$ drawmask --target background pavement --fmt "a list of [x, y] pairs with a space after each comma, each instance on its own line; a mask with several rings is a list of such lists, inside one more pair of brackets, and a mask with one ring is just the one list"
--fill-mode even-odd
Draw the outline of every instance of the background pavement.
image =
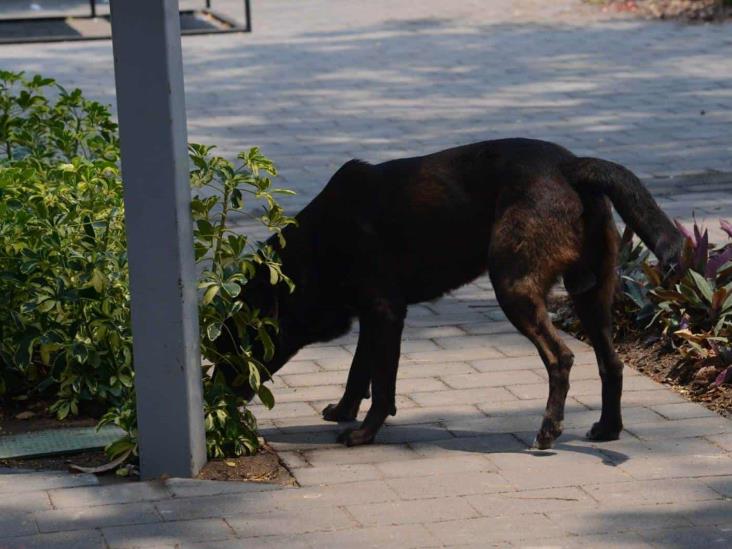
[[[485, 277], [437, 302], [410, 308], [398, 384], [398, 410], [372, 446], [347, 449], [333, 443], [338, 426], [320, 421], [318, 411], [341, 395], [356, 336], [304, 349], [278, 376], [273, 387], [278, 404], [270, 413], [257, 408], [264, 431], [302, 487], [178, 480], [99, 487], [96, 477], [5, 471], [0, 482], [0, 547], [409, 547], [449, 546], [600, 547], [687, 547], [732, 545], [732, 422], [683, 399], [665, 387], [628, 369], [624, 398], [626, 431], [619, 441], [595, 446], [581, 437], [598, 416], [600, 386], [590, 348], [570, 339], [576, 355], [564, 434], [553, 451], [533, 452], [526, 449], [539, 425], [547, 391], [546, 374], [533, 348], [503, 318]], [[314, 196], [340, 164], [354, 156], [373, 161], [427, 152], [480, 139], [525, 135], [557, 141], [576, 152], [620, 161], [644, 177], [669, 214], [688, 220], [693, 210], [710, 225], [719, 216], [732, 217], [732, 143], [728, 137], [732, 113], [730, 34], [726, 25], [682, 25], [607, 17], [571, 1], [439, 1], [272, 0], [254, 3], [254, 34], [184, 38], [190, 139], [219, 144], [226, 155], [256, 144], [279, 163], [286, 184], [300, 192], [288, 208], [294, 210]], [[104, 42], [0, 47], [0, 68], [46, 73], [107, 103], [113, 100], [111, 45]], [[238, 14], [240, 3], [221, 0], [220, 7]]]

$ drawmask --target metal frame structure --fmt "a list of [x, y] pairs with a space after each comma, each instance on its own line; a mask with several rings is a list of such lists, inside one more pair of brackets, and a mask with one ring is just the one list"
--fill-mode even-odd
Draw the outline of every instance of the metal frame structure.
[[[245, 17], [243, 26], [236, 21], [212, 8], [212, 0], [205, 0], [205, 8], [197, 10], [180, 10], [179, 15], [204, 15], [212, 18], [220, 24], [222, 28], [200, 29], [192, 29], [182, 30], [180, 34], [189, 35], [252, 32], [252, 21], [250, 0], [243, 0], [244, 15]], [[48, 16], [4, 18], [0, 17], [0, 24], [15, 23], [48, 22], [65, 22], [76, 19], [87, 20], [100, 18], [109, 19], [106, 15], [98, 15], [97, 8], [97, 0], [89, 0], [89, 15], [57, 16]], [[16, 43], [56, 42], [101, 40], [110, 39], [110, 35], [78, 36], [69, 36], [48, 35], [40, 36], [0, 38], [0, 44]]]

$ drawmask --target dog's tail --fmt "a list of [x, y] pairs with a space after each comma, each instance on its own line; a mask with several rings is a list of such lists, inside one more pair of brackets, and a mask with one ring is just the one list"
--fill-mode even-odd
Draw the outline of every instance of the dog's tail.
[[584, 190], [599, 192], [607, 196], [627, 225], [634, 231], [656, 256], [663, 267], [675, 264], [683, 245], [683, 237], [668, 217], [660, 208], [650, 193], [638, 178], [629, 170], [618, 164], [596, 158], [578, 158], [561, 166], [561, 171], [567, 179], [580, 193]]

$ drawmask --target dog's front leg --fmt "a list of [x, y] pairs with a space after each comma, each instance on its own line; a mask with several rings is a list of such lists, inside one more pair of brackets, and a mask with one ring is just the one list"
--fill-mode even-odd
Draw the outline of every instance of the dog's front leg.
[[356, 351], [350, 368], [345, 391], [338, 404], [329, 404], [322, 412], [323, 418], [328, 421], [342, 422], [355, 420], [362, 400], [368, 396], [369, 384], [371, 380], [371, 361], [368, 355], [378, 342], [369, 339], [369, 331], [363, 329], [363, 319], [361, 325]]
[[395, 399], [396, 381], [400, 351], [401, 338], [407, 306], [400, 300], [380, 298], [370, 302], [360, 316], [361, 332], [359, 339], [359, 349], [362, 336], [367, 346], [362, 352], [370, 366], [372, 397], [372, 404], [361, 426], [356, 429], [348, 429], [339, 435], [338, 441], [350, 446], [371, 443], [388, 416], [396, 413]]

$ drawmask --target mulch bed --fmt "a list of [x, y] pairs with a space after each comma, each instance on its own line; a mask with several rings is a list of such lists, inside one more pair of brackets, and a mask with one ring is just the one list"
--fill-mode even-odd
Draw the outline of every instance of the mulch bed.
[[[709, 409], [728, 417], [732, 417], [732, 385], [726, 384], [718, 386], [711, 385], [719, 366], [713, 363], [703, 364], [693, 364], [682, 361], [677, 351], [654, 333], [638, 331], [625, 327], [621, 333], [615, 333], [615, 342], [616, 350], [626, 366], [634, 369], [661, 383], [665, 384], [689, 400], [701, 403]], [[554, 316], [554, 323], [561, 329], [568, 332], [582, 340], [587, 340], [578, 325], [567, 296], [553, 296], [547, 305]]]
[[732, 17], [732, 5], [724, 0], [585, 0], [589, 3], [601, 5], [603, 10], [621, 12], [635, 13], [641, 16], [659, 19], [666, 19], [696, 21], [721, 21]]

